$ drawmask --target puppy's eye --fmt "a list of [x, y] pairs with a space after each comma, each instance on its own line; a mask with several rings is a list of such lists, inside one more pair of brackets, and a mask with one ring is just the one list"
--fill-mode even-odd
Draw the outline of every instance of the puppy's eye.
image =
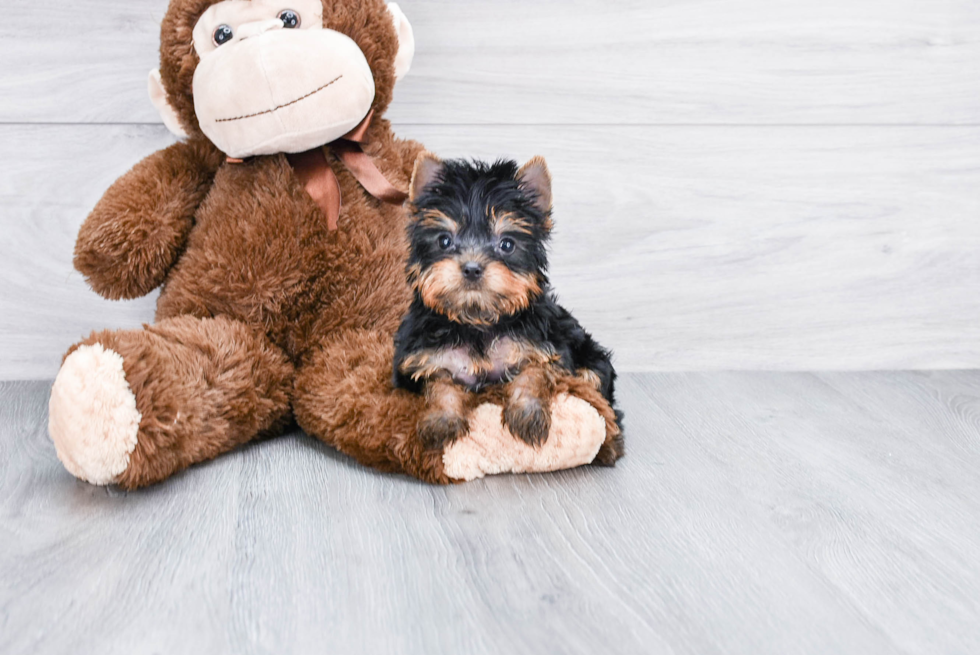
[[440, 248], [444, 250], [448, 250], [453, 244], [453, 240], [450, 234], [441, 234], [438, 238], [438, 244]]
[[213, 34], [213, 41], [215, 45], [220, 46], [229, 41], [233, 38], [233, 30], [229, 25], [223, 24], [216, 28]]
[[505, 254], [509, 254], [515, 251], [516, 246], [516, 242], [510, 238], [505, 238], [500, 241], [499, 245], [499, 249]]
[[278, 18], [282, 21], [285, 29], [294, 29], [299, 27], [301, 22], [299, 14], [293, 10], [289, 9], [285, 9], [278, 14]]

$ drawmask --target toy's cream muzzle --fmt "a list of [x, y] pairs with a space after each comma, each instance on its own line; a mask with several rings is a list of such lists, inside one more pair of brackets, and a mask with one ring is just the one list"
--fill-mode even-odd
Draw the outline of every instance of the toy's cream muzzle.
[[219, 48], [203, 57], [194, 76], [195, 111], [204, 134], [228, 156], [238, 158], [279, 153], [299, 153], [335, 140], [357, 126], [370, 110], [375, 94], [373, 75], [364, 55], [352, 39], [334, 30], [278, 30], [271, 24], [257, 24], [238, 41]]

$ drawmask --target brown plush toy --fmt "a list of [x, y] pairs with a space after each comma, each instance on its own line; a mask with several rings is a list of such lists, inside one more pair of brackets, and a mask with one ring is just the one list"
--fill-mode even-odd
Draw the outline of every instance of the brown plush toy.
[[472, 418], [470, 434], [444, 450], [426, 451], [416, 433], [425, 399], [391, 387], [392, 338], [410, 298], [405, 276], [407, 211], [401, 206], [421, 145], [395, 138], [384, 116], [397, 80], [408, 70], [414, 51], [413, 33], [401, 10], [380, 0], [172, 0], [162, 27], [161, 68], [150, 76], [150, 95], [168, 127], [185, 138], [147, 158], [113, 185], [81, 227], [74, 262], [95, 290], [109, 299], [136, 298], [162, 285], [155, 323], [138, 330], [97, 332], [69, 350], [51, 393], [49, 430], [63, 464], [74, 475], [95, 484], [148, 485], [296, 421], [304, 430], [367, 465], [441, 484], [494, 473], [556, 470], [595, 461], [610, 464], [620, 456], [614, 413], [595, 388], [578, 377], [561, 380], [548, 441], [537, 450], [512, 437], [501, 424], [501, 398], [488, 391]]

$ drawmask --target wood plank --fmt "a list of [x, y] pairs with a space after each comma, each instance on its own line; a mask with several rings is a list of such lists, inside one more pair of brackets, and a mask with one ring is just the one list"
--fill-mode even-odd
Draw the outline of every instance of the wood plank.
[[[475, 2], [452, 0], [403, 0], [402, 5], [416, 29], [418, 51], [414, 69], [400, 87], [390, 116], [400, 123], [449, 124], [980, 124], [980, 43], [974, 37], [980, 28], [980, 10], [974, 0], [936, 0], [927, 3], [889, 0], [808, 0], [783, 4], [760, 0], [583, 0], [570, 7], [555, 0]], [[72, 2], [9, 0], [0, 30], [0, 60], [6, 64], [0, 83], [0, 122], [158, 123], [158, 119], [146, 96], [146, 74], [157, 65], [160, 22], [167, 0], [79, 0]]]
[[146, 155], [173, 142], [163, 127], [25, 126], [0, 126], [0, 153], [9, 159], [0, 164], [0, 225], [4, 225], [4, 238], [0, 240], [0, 283], [6, 289], [0, 300], [0, 379], [53, 377], [68, 346], [89, 334], [95, 328], [134, 328], [153, 319], [156, 295], [134, 301], [112, 302], [98, 298], [72, 266], [73, 246], [81, 223], [110, 184]]
[[[553, 279], [562, 299], [601, 340], [615, 349], [622, 370], [970, 368], [980, 366], [980, 306], [974, 301], [980, 278], [976, 255], [980, 248], [980, 128], [631, 128], [491, 127], [473, 128], [405, 126], [399, 131], [448, 156], [548, 156], [555, 175], [557, 229], [552, 256]], [[78, 226], [105, 188], [139, 158], [170, 142], [162, 128], [145, 126], [0, 126], [0, 221], [8, 230], [0, 245], [0, 333], [0, 379], [53, 378], [66, 347], [95, 328], [133, 326], [152, 319], [152, 298], [128, 303], [102, 302], [71, 269], [71, 251]]]
[[300, 434], [255, 444], [145, 491], [127, 494], [77, 483], [60, 467], [44, 429], [48, 383], [0, 383], [0, 566], [3, 652], [180, 652], [206, 645], [209, 653], [302, 652], [325, 647], [335, 652], [788, 653], [971, 653], [980, 648], [977, 614], [980, 569], [973, 554], [980, 545], [978, 492], [980, 373], [799, 374], [739, 373], [626, 375], [620, 384], [630, 449], [616, 470], [585, 469], [544, 476], [501, 477], [446, 489], [367, 471]]
[[[182, 652], [206, 647], [209, 652], [465, 652], [746, 654], [789, 653], [972, 653], [980, 647], [977, 617], [980, 570], [974, 554], [980, 546], [980, 437], [975, 410], [980, 404], [980, 372], [781, 374], [756, 372], [624, 375], [619, 390], [627, 416], [628, 456], [613, 470], [586, 468], [552, 475], [502, 477], [441, 489], [364, 469], [299, 433], [255, 444], [147, 490], [128, 494], [78, 483], [61, 468], [45, 432], [48, 383], [0, 383], [0, 602], [1, 652]], [[912, 428], [893, 418], [915, 413]]]
[[[770, 522], [815, 571], [819, 572], [874, 626], [903, 653], [971, 653], [980, 648], [980, 631], [962, 628], [980, 614], [980, 575], [975, 556], [980, 547], [977, 463], [980, 456], [980, 434], [974, 412], [980, 403], [980, 375], [976, 372], [917, 373], [847, 373], [775, 375], [764, 373], [641, 376], [636, 378], [648, 393], [649, 402], [676, 423], [664, 439], [668, 453], [680, 430], [708, 456], [731, 467], [705, 484], [726, 486], [733, 496], [767, 512]], [[704, 405], [693, 408], [692, 398]]]

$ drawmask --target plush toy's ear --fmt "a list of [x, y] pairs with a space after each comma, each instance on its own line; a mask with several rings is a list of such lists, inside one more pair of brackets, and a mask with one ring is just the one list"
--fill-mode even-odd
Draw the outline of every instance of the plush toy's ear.
[[148, 83], [149, 95], [152, 103], [159, 113], [164, 124], [176, 137], [184, 138], [188, 136], [181, 126], [177, 114], [168, 102], [166, 92], [163, 86], [159, 70], [156, 69], [150, 72]]
[[434, 154], [426, 151], [420, 154], [416, 160], [409, 191], [409, 201], [414, 203], [415, 199], [419, 196], [426, 187], [437, 179], [443, 168], [443, 162]]
[[521, 187], [531, 192], [535, 198], [534, 205], [543, 213], [548, 213], [552, 208], [552, 180], [550, 172], [543, 157], [537, 156], [531, 159], [519, 170], [517, 178]]
[[389, 3], [387, 7], [393, 18], [399, 42], [399, 48], [395, 60], [395, 71], [396, 81], [401, 79], [409, 72], [415, 53], [415, 42], [413, 30], [408, 20], [397, 3]]

